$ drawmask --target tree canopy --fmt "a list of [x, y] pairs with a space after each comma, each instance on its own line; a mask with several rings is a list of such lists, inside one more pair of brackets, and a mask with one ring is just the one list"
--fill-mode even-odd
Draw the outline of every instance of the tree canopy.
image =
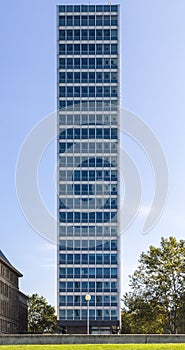
[[125, 294], [123, 298], [124, 307], [122, 312], [123, 332], [126, 333], [181, 333], [185, 332], [185, 319], [184, 315], [185, 307], [185, 240], [177, 241], [173, 236], [167, 239], [162, 237], [159, 248], [150, 245], [149, 251], [141, 254], [138, 267], [130, 278], [130, 283], [131, 291]]
[[57, 318], [55, 314], [55, 309], [53, 306], [49, 305], [45, 298], [42, 296], [37, 295], [39, 294], [34, 294], [28, 297], [28, 331], [32, 333], [53, 333], [57, 331]]

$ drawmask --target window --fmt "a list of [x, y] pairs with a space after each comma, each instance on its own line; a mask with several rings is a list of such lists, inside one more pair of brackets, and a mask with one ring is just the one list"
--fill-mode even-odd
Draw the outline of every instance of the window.
[[110, 310], [108, 309], [104, 309], [103, 313], [104, 311], [104, 316], [103, 314], [104, 318], [103, 316], [104, 320], [110, 320]]
[[91, 292], [95, 291], [95, 282], [89, 282], [89, 291]]
[[86, 5], [82, 5], [81, 7], [81, 11], [84, 12], [88, 12], [88, 6]]
[[110, 86], [106, 86], [105, 88], [104, 86], [104, 97], [110, 97]]
[[117, 44], [111, 44], [111, 54], [117, 54], [118, 52], [117, 48]]
[[65, 91], [66, 93], [65, 87], [61, 86], [59, 88], [59, 97], [65, 97]]
[[72, 56], [73, 52], [73, 45], [71, 44], [67, 44], [67, 54], [71, 54]]
[[65, 69], [65, 58], [59, 58], [59, 69]]
[[89, 30], [89, 40], [95, 40], [95, 30]]
[[101, 295], [97, 295], [96, 298], [96, 304], [97, 306], [101, 306], [102, 304], [102, 296]]
[[118, 6], [116, 5], [111, 5], [111, 11], [113, 12], [117, 12], [118, 10]]
[[67, 26], [73, 26], [73, 17], [71, 16], [67, 16]]
[[110, 296], [108, 295], [104, 295], [104, 306], [110, 306]]
[[93, 5], [89, 5], [89, 12], [95, 12], [95, 6]]
[[102, 68], [102, 59], [101, 58], [97, 58], [96, 61], [96, 68], [98, 69]]
[[82, 58], [82, 68], [87, 68], [88, 66], [88, 59], [86, 58]]
[[59, 284], [60, 292], [64, 292], [66, 289], [66, 282], [59, 282]]
[[105, 60], [104, 58], [104, 68], [107, 69], [105, 68], [110, 68], [110, 59], [106, 58]]
[[[67, 320], [72, 320], [73, 318], [73, 309], [68, 309], [67, 312]], [[68, 305], [69, 305], [69, 304], [68, 303]]]
[[96, 317], [97, 319], [101, 319], [102, 317], [102, 310], [96, 310]]
[[92, 319], [90, 320], [95, 319], [95, 310], [90, 309], [89, 312], [89, 318]]
[[106, 16], [105, 14], [104, 19], [104, 26], [109, 26], [110, 24], [110, 16]]
[[117, 320], [117, 310], [111, 310], [111, 319], [113, 320]]
[[[87, 310], [85, 309], [84, 311], [82, 308], [82, 319], [87, 319]], [[85, 303], [85, 301], [87, 305], [87, 302], [85, 300], [84, 305]]]
[[117, 250], [117, 241], [116, 240], [112, 240], [111, 243], [111, 250]]
[[80, 26], [80, 16], [74, 16], [74, 26]]
[[80, 268], [75, 268], [74, 271], [73, 277], [78, 278], [80, 277]]
[[104, 40], [110, 40], [110, 30], [106, 29], [105, 31], [104, 29]]
[[61, 55], [65, 55], [65, 44], [59, 44], [59, 54]]
[[100, 29], [98, 30], [96, 30], [96, 39], [98, 40], [102, 40], [102, 30]]
[[117, 73], [111, 73], [111, 82], [115, 83], [116, 82], [118, 81], [118, 77]]
[[65, 40], [65, 30], [59, 30], [59, 40]]
[[80, 67], [80, 58], [74, 58], [74, 68], [75, 68], [79, 69]]
[[110, 254], [105, 254], [104, 257], [104, 264], [110, 264]]
[[65, 306], [66, 300], [66, 296], [62, 295], [60, 295], [59, 302], [60, 302], [60, 306]]
[[113, 97], [117, 97], [118, 93], [117, 92], [117, 87], [111, 87], [111, 96]]
[[88, 24], [88, 17], [86, 16], [82, 16], [81, 19], [81, 25], [83, 26], [87, 26]]
[[89, 254], [89, 264], [95, 264], [95, 254]]
[[74, 12], [80, 12], [80, 6], [78, 5], [74, 5]]
[[76, 30], [75, 28], [74, 33], [74, 40], [80, 40], [80, 30]]
[[89, 45], [85, 44], [80, 45], [82, 46], [82, 54], [87, 54], [88, 52], [88, 46]]
[[96, 5], [96, 12], [102, 12], [102, 5]]
[[65, 72], [60, 72], [59, 75], [59, 83], [65, 83]]
[[111, 68], [115, 69], [118, 68], [118, 62], [116, 58], [112, 59], [111, 60]]
[[73, 6], [71, 5], [67, 5], [66, 8], [67, 12], [73, 12]]
[[95, 72], [89, 72], [89, 80], [90, 84], [92, 81], [94, 84], [95, 80]]
[[67, 292], [69, 292], [73, 291], [73, 282], [67, 282]]
[[66, 316], [65, 317], [66, 310], [59, 310], [59, 314], [60, 320], [65, 320]]
[[[69, 72], [67, 72], [67, 82], [69, 83], [73, 82], [73, 73]], [[69, 66], [67, 67], [70, 67], [71, 63], [72, 62], [68, 61]]]
[[116, 15], [112, 15], [111, 18], [111, 25], [113, 26], [117, 26], [118, 24], [118, 19]]
[[73, 31], [71, 30], [67, 30], [67, 40], [73, 40]]
[[[91, 97], [95, 97], [95, 87], [93, 86], [89, 86], [89, 96]], [[92, 80], [91, 79], [91, 81], [92, 81]]]
[[73, 97], [73, 87], [69, 86], [67, 88], [67, 97]]
[[[87, 97], [88, 95], [88, 87], [86, 86], [82, 86], [81, 90], [82, 88], [82, 94], [81, 92], [82, 97]], [[84, 82], [84, 81], [83, 80], [83, 82]]]
[[89, 268], [89, 278], [95, 278], [95, 268]]
[[67, 264], [73, 264], [73, 255], [71, 254], [67, 254]]
[[[102, 86], [97, 86], [96, 89], [96, 96], [98, 97], [102, 97]], [[98, 128], [97, 130], [98, 134], [100, 132]], [[99, 82], [98, 79], [97, 82]]]
[[80, 73], [79, 72], [75, 72], [74, 75], [74, 83], [80, 83]]
[[66, 262], [66, 255], [64, 254], [60, 254], [60, 259], [59, 260], [60, 264], [65, 264]]
[[108, 44], [104, 44], [104, 54], [108, 55], [109, 53], [110, 55], [110, 45]]
[[90, 15], [89, 18], [89, 26], [95, 26], [95, 16]]
[[82, 264], [88, 264], [88, 255], [86, 254], [82, 254]]
[[102, 264], [102, 258], [103, 258], [102, 254], [97, 254], [96, 257], [96, 264]]
[[75, 243], [74, 248], [76, 250], [80, 250], [80, 241], [76, 240], [74, 242], [74, 245]]
[[88, 40], [88, 31], [87, 30], [83, 30], [81, 31], [82, 39], [83, 40]]
[[79, 86], [75, 86], [74, 89], [74, 96], [76, 97], [80, 97], [80, 87]]
[[95, 58], [89, 58], [89, 69], [95, 69]]
[[65, 12], [65, 6], [64, 5], [60, 5], [59, 8], [59, 12]]
[[114, 40], [118, 40], [118, 33], [117, 29], [112, 29], [111, 32], [111, 39]]
[[75, 55], [79, 55], [80, 53], [80, 44], [75, 44], [74, 47], [74, 53]]
[[96, 26], [102, 26], [103, 24], [103, 20], [102, 22], [103, 17], [101, 16], [96, 16]]
[[102, 44], [97, 44], [96, 47], [96, 54], [99, 55], [97, 54], [102, 54], [102, 47], [103, 49]]
[[90, 55], [94, 55], [95, 53], [95, 45], [93, 44], [89, 44], [89, 53]]
[[59, 16], [59, 26], [65, 26], [65, 16]]
[[104, 72], [104, 81], [105, 83], [109, 83], [110, 81], [110, 73], [106, 72], [105, 74]]
[[[74, 311], [74, 319], [76, 320], [80, 320], [80, 310], [76, 309]], [[76, 305], [80, 305], [79, 302], [78, 304], [74, 304]]]
[[[71, 69], [73, 66], [73, 59], [72, 58], [68, 58], [67, 61], [67, 69]], [[72, 74], [71, 72], [70, 74]]]
[[104, 5], [104, 12], [110, 12], [110, 5]]
[[[85, 291], [85, 293], [88, 289], [88, 282], [82, 282], [82, 291]], [[86, 303], [84, 296], [82, 296], [83, 300], [82, 298], [82, 303], [86, 304], [84, 303]]]

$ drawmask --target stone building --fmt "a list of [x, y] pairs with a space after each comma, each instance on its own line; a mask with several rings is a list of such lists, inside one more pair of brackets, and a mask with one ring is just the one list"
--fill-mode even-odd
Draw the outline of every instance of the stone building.
[[0, 333], [23, 333], [27, 332], [27, 296], [23, 294], [23, 293], [19, 291], [19, 278], [23, 276], [19, 271], [14, 268], [2, 252], [0, 249]]

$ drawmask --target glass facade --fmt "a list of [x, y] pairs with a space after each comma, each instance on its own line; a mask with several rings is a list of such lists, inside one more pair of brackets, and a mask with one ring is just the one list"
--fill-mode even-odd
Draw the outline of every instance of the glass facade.
[[120, 267], [119, 234], [119, 103], [120, 96], [119, 57], [119, 5], [59, 5], [58, 10], [58, 133], [58, 318], [62, 326], [68, 324], [72, 326], [76, 320], [79, 328], [87, 318], [87, 302], [84, 295], [90, 294], [89, 310], [90, 326], [98, 324], [100, 328], [118, 326], [120, 321], [120, 280], [119, 271]]

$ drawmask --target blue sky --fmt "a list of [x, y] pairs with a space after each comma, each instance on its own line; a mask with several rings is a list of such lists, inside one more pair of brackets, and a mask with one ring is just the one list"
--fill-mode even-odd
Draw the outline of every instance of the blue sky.
[[[158, 223], [150, 233], [142, 236], [142, 228], [145, 218], [145, 213], [152, 199], [154, 184], [153, 174], [147, 157], [134, 141], [126, 135], [123, 141], [125, 150], [134, 160], [140, 173], [142, 181], [142, 211], [123, 236], [122, 260], [123, 264], [123, 291], [128, 289], [128, 276], [137, 265], [137, 261], [141, 252], [146, 251], [151, 244], [158, 245], [161, 237], [173, 235], [180, 239], [185, 237], [184, 211], [185, 207], [185, 169], [183, 155], [185, 147], [185, 139], [184, 135], [185, 123], [185, 28], [184, 20], [185, 8], [185, 0], [122, 0], [121, 5], [122, 66], [122, 106], [132, 111], [148, 124], [157, 137], [166, 155], [169, 172], [169, 194], [163, 215]], [[37, 292], [45, 296], [51, 304], [56, 304], [56, 259], [55, 246], [40, 237], [30, 226], [26, 221], [19, 207], [16, 195], [15, 182], [15, 173], [16, 161], [19, 150], [27, 134], [42, 118], [55, 111], [56, 105], [56, 10], [55, 5], [60, 2], [53, 0], [34, 0], [30, 1], [20, 0], [1, 1], [0, 7], [1, 77], [0, 97], [1, 103], [1, 194], [0, 247], [10, 261], [25, 275], [21, 282], [21, 288], [25, 293], [30, 294]], [[54, 146], [50, 145], [40, 164], [38, 178], [40, 192], [49, 210], [54, 214], [55, 208], [55, 192], [54, 177], [55, 165]]]

